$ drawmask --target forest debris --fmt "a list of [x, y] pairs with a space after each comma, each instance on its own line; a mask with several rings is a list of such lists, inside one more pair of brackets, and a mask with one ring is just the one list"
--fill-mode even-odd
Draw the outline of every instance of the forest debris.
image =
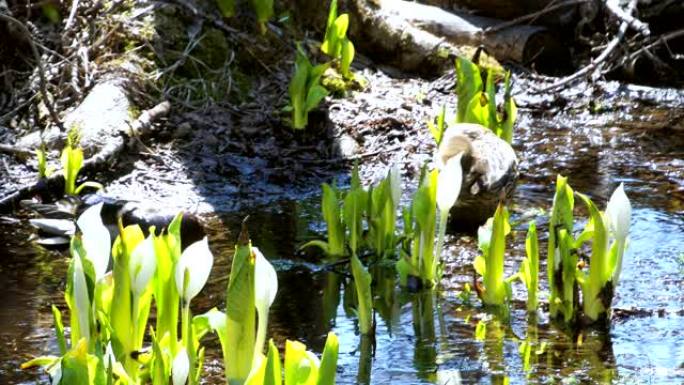
[[[11, 210], [17, 201], [46, 190], [50, 187], [63, 184], [63, 173], [60, 171], [54, 173], [49, 177], [43, 180], [38, 180], [31, 184], [24, 186], [10, 194], [0, 198], [0, 212]], [[162, 117], [167, 115], [170, 110], [170, 103], [165, 101], [144, 112], [126, 129], [122, 128], [117, 132], [139, 135], [146, 135], [152, 132], [154, 127], [152, 123]], [[121, 152], [126, 148], [126, 139], [129, 135], [119, 135], [109, 139], [104, 146], [94, 155], [84, 161], [82, 171], [92, 170], [107, 165], [109, 160]]]
[[[92, 154], [97, 152], [113, 137], [118, 135], [123, 124], [131, 119], [130, 111], [134, 108], [128, 98], [125, 86], [126, 80], [121, 78], [112, 79], [95, 85], [80, 105], [72, 111], [67, 114], [64, 120], [65, 126], [70, 129], [74, 127], [79, 129], [81, 137], [81, 145], [86, 154]], [[17, 146], [23, 148], [38, 148], [44, 142], [49, 150], [57, 150], [63, 148], [66, 133], [56, 129], [50, 129], [43, 132], [34, 132], [21, 138], [17, 142]]]
[[[533, 90], [530, 92], [537, 94], [539, 94], [554, 90], [560, 87], [568, 84], [586, 75], [590, 75], [593, 80], [602, 74], [602, 70], [610, 59], [610, 56], [624, 38], [626, 32], [632, 21], [629, 19], [624, 19], [620, 25], [617, 33], [604, 49], [598, 57], [587, 65], [571, 75], [560, 79], [548, 86], [541, 89]], [[630, 1], [625, 12], [631, 15], [636, 8], [637, 0], [630, 0]]]

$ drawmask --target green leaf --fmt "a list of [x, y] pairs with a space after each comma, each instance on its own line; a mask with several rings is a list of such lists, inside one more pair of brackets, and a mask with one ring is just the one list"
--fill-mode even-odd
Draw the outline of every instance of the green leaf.
[[482, 80], [478, 66], [462, 56], [456, 59], [456, 64], [457, 84], [456, 91], [458, 99], [456, 121], [457, 123], [466, 122], [466, 113], [469, 109], [469, 105], [475, 96], [480, 94], [482, 90]]
[[353, 75], [350, 70], [351, 62], [352, 64], [355, 54], [355, 48], [352, 42], [348, 39], [344, 39], [341, 45], [340, 71], [343, 76], [348, 79], [352, 79]]
[[437, 115], [434, 123], [429, 121], [428, 122], [428, 127], [438, 147], [440, 145], [444, 130], [445, 130], [445, 126], [446, 106], [442, 105], [438, 114]]
[[504, 119], [502, 123], [502, 127], [501, 138], [510, 144], [512, 141], [513, 131], [513, 127], [517, 118], [517, 108], [514, 100], [511, 94], [510, 78], [511, 74], [509, 70], [505, 75], [504, 90], [504, 113], [505, 111]]
[[226, 298], [226, 314], [227, 318], [226, 327], [226, 349], [228, 354], [224, 356], [227, 378], [229, 383], [242, 382], [247, 378], [251, 369], [254, 349], [254, 343], [256, 335], [255, 288], [255, 273], [254, 269], [255, 263], [247, 231], [244, 227], [240, 235], [232, 263]]
[[527, 258], [523, 261], [523, 265], [521, 267], [521, 274], [524, 278], [528, 293], [527, 308], [528, 311], [533, 312], [537, 310], [537, 296], [538, 282], [539, 262], [538, 239], [535, 222], [531, 221], [529, 224], [526, 240], [526, 252]]
[[608, 254], [607, 231], [603, 215], [588, 196], [577, 193], [588, 208], [593, 226], [592, 250], [591, 254], [588, 281], [583, 285], [582, 296], [582, 302], [584, 314], [592, 320], [595, 321], [605, 314], [610, 305], [612, 298], [608, 298], [605, 304], [601, 295], [605, 286], [611, 279], [612, 271], [609, 265], [610, 258]]
[[64, 326], [63, 326], [61, 313], [58, 308], [53, 304], [51, 308], [52, 311], [55, 328], [59, 350], [61, 355], [66, 354], [67, 350], [66, 340], [64, 334]]
[[317, 107], [320, 102], [328, 95], [328, 91], [323, 87], [319, 85], [314, 85], [309, 89], [306, 100], [305, 104], [305, 108], [307, 112], [312, 110]]
[[255, 12], [257, 20], [257, 22], [261, 23], [265, 23], [269, 21], [272, 17], [274, 12], [273, 9], [273, 0], [250, 0], [251, 5]]
[[499, 127], [499, 122], [497, 114], [496, 97], [496, 89], [494, 81], [495, 73], [493, 69], [489, 68], [487, 72], [487, 78], [486, 82], [485, 91], [487, 103], [486, 102], [487, 112], [487, 127], [491, 129], [497, 136], [501, 137], [502, 133]]
[[486, 127], [491, 127], [488, 105], [490, 103], [485, 93], [478, 93], [472, 97], [468, 104], [464, 119], [464, 122], [469, 123], [475, 123], [480, 124]]
[[[329, 332], [326, 341], [324, 350], [322, 354], [318, 378], [316, 385], [335, 385], [335, 381], [337, 369], [337, 365], [339, 346], [339, 342], [337, 337], [333, 332]], [[278, 383], [273, 385], [279, 385]]]
[[280, 358], [279, 354], [278, 349], [275, 345], [272, 339], [268, 342], [268, 353], [264, 380], [263, 385], [281, 385], [282, 381], [282, 374]]

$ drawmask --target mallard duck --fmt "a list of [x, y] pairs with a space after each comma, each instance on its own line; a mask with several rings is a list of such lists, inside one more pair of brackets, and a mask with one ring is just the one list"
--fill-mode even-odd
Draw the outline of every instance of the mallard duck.
[[[120, 215], [124, 226], [131, 224], [139, 224], [146, 236], [151, 225], [156, 227], [157, 232], [167, 227], [177, 213], [161, 208], [147, 206], [139, 202], [126, 201], [115, 199], [99, 194], [92, 194], [82, 197], [66, 197], [53, 203], [44, 203], [32, 200], [21, 201], [21, 206], [39, 215], [39, 218], [30, 219], [29, 223], [41, 232], [38, 243], [50, 246], [68, 245], [70, 236], [76, 232], [76, 226], [75, 221], [86, 208], [99, 203], [103, 203], [101, 214], [104, 225], [108, 228], [113, 241], [118, 234], [117, 219]], [[204, 227], [196, 216], [185, 213], [181, 225], [181, 232], [182, 248], [202, 239], [205, 235]]]
[[437, 151], [435, 160], [438, 167], [442, 167], [449, 159], [462, 153], [461, 164], [463, 171], [463, 178], [460, 195], [455, 205], [451, 210], [450, 225], [460, 229], [474, 229], [483, 224], [494, 214], [498, 202], [507, 199], [512, 194], [518, 174], [518, 165], [517, 158], [513, 149], [508, 143], [498, 137], [489, 129], [479, 124], [467, 123], [459, 123], [450, 126], [445, 131]]

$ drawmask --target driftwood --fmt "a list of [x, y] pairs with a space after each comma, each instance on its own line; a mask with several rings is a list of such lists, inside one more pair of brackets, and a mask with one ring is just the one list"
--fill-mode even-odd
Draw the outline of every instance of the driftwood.
[[[120, 135], [111, 138], [99, 151], [89, 158], [84, 161], [81, 171], [90, 171], [95, 170], [107, 165], [111, 159], [115, 158], [120, 153], [127, 148], [127, 138], [136, 137], [149, 134], [153, 131], [154, 126], [151, 124], [156, 120], [168, 114], [170, 107], [170, 103], [165, 101], [148, 110], [142, 112], [140, 116], [132, 123], [127, 126], [125, 122], [121, 122]], [[23, 187], [12, 193], [4, 197], [0, 198], [0, 212], [7, 212], [12, 211], [18, 201], [47, 190], [47, 189], [63, 185], [64, 178], [62, 172], [56, 172], [44, 180], [38, 180], [34, 183]]]

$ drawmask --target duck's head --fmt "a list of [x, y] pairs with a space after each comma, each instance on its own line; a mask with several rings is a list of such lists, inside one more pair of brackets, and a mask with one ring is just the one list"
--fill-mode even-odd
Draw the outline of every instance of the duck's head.
[[447, 161], [458, 154], [462, 152], [461, 165], [465, 174], [469, 170], [472, 164], [472, 156], [473, 148], [471, 139], [467, 136], [463, 134], [455, 134], [453, 135], [445, 135], [438, 148], [435, 159], [439, 168], [443, 168]]

